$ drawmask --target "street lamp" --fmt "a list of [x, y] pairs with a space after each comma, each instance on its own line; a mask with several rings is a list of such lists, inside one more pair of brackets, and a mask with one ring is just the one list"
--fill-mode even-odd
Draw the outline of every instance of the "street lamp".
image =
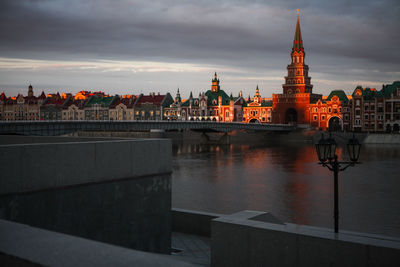
[[315, 145], [319, 161], [319, 162], [323, 167], [327, 167], [329, 170], [334, 172], [334, 227], [335, 233], [338, 233], [339, 218], [338, 201], [338, 175], [339, 171], [343, 171], [350, 166], [355, 166], [355, 164], [359, 164], [358, 160], [360, 151], [361, 145], [355, 137], [353, 132], [353, 137], [348, 141], [347, 145], [350, 161], [344, 162], [339, 162], [336, 153], [335, 155], [337, 145], [335, 140], [330, 135], [328, 139], [325, 139], [322, 133], [321, 138], [317, 144]]

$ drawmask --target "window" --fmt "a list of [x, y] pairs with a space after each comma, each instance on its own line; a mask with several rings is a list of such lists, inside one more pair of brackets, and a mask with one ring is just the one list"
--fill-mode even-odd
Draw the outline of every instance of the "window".
[[322, 119], [324, 122], [325, 118], [325, 115], [322, 115]]
[[368, 114], [365, 114], [365, 120], [368, 120], [369, 118]]
[[375, 118], [375, 114], [371, 114], [370, 116], [371, 120], [374, 120]]
[[229, 117], [229, 111], [226, 111], [225, 117]]
[[356, 109], [355, 111], [355, 115], [359, 116], [360, 114], [360, 109]]
[[328, 110], [329, 113], [331, 113], [331, 107], [329, 107]]
[[347, 122], [349, 119], [349, 118], [348, 114], [346, 114], [345, 113], [344, 118]]
[[317, 121], [317, 115], [314, 115], [313, 118], [314, 121]]
[[356, 101], [356, 106], [359, 106], [360, 104], [360, 100], [358, 98]]

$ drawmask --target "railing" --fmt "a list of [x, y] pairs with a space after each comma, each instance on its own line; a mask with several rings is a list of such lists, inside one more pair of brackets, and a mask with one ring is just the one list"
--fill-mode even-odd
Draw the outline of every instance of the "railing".
[[253, 124], [238, 122], [223, 122], [201, 121], [158, 121], [154, 120], [128, 121], [117, 121], [80, 120], [76, 121], [4, 121], [0, 122], [0, 134], [12, 134], [35, 135], [59, 135], [71, 133], [78, 131], [147, 131], [152, 129], [173, 130], [183, 130], [181, 129], [225, 132], [230, 132], [236, 130], [274, 131], [288, 132], [293, 130], [296, 126], [284, 124]]

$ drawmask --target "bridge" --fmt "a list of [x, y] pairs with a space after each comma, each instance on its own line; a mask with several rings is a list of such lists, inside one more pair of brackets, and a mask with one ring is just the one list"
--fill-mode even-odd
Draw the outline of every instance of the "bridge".
[[295, 126], [283, 124], [267, 124], [231, 122], [188, 121], [4, 121], [0, 123], [0, 134], [18, 134], [23, 135], [54, 136], [72, 133], [79, 131], [133, 131], [138, 131], [163, 130], [167, 131], [176, 130], [189, 130], [207, 132], [223, 132], [227, 133], [236, 130], [256, 131], [275, 132], [289, 132], [293, 130]]

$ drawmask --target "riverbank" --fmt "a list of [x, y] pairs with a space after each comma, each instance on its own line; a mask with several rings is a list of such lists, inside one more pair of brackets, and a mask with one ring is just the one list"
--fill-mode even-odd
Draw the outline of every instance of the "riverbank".
[[216, 145], [239, 144], [267, 144], [272, 143], [274, 144], [282, 142], [294, 142], [307, 143], [313, 141], [314, 131], [303, 130], [295, 131], [290, 133], [250, 132], [242, 130], [239, 130], [228, 133], [214, 132], [205, 132], [207, 133], [192, 131], [172, 131], [128, 132], [113, 132], [91, 131], [80, 131], [66, 136], [73, 137], [110, 138], [166, 138], [171, 139], [174, 145], [191, 144], [207, 144]]

